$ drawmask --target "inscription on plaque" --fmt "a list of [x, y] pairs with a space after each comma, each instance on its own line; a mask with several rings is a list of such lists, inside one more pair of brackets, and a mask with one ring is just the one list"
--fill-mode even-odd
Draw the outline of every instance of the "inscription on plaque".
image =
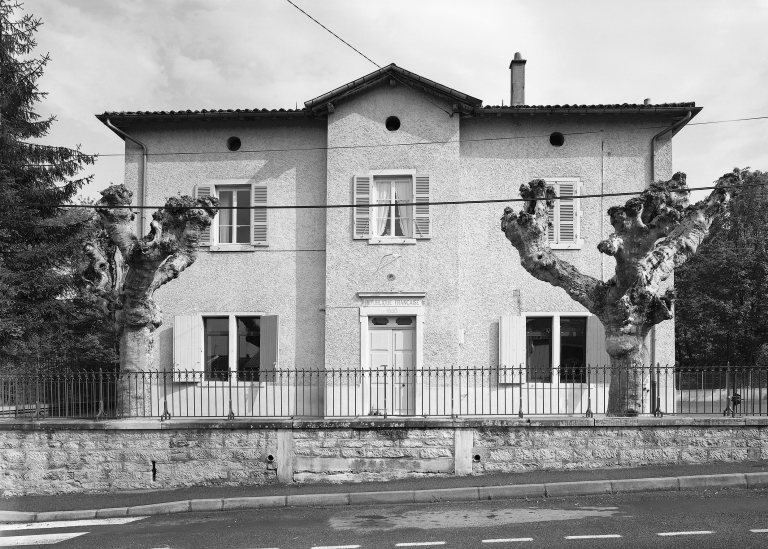
[[365, 306], [399, 307], [417, 307], [422, 305], [422, 301], [419, 299], [407, 299], [385, 298], [379, 299], [364, 299], [362, 305]]

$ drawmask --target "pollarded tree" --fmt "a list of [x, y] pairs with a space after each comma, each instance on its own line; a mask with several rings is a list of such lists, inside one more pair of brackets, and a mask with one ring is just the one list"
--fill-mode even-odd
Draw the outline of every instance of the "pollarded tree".
[[85, 252], [91, 257], [91, 267], [94, 280], [92, 290], [104, 307], [113, 313], [117, 329], [120, 334], [120, 359], [121, 385], [118, 389], [122, 398], [123, 413], [131, 414], [142, 409], [147, 395], [136, 382], [133, 372], [151, 372], [156, 370], [154, 332], [162, 323], [162, 314], [154, 300], [154, 292], [163, 285], [174, 279], [196, 260], [202, 231], [209, 227], [218, 210], [218, 199], [211, 197], [192, 198], [186, 195], [167, 199], [165, 206], [154, 213], [149, 234], [141, 239], [136, 235], [135, 215], [130, 208], [132, 193], [122, 185], [114, 185], [101, 192], [102, 197], [94, 206], [111, 247], [94, 241], [85, 244]]
[[615, 233], [598, 245], [598, 250], [616, 259], [616, 274], [605, 282], [584, 274], [551, 251], [547, 237], [550, 222], [548, 212], [556, 198], [554, 191], [541, 178], [521, 186], [520, 191], [524, 204], [522, 211], [516, 213], [509, 207], [505, 208], [501, 226], [506, 237], [519, 252], [522, 266], [538, 279], [564, 289], [568, 295], [601, 320], [605, 328], [607, 352], [611, 360], [611, 375], [607, 413], [611, 415], [633, 415], [650, 411], [647, 394], [650, 374], [645, 338], [653, 326], [672, 317], [673, 291], [662, 291], [662, 283], [672, 275], [673, 271], [691, 257], [708, 234], [713, 220], [721, 214], [742, 177], [738, 170], [719, 178], [716, 187], [707, 199], [690, 206], [685, 174], [677, 172], [670, 181], [653, 183], [637, 197], [628, 200], [625, 205], [609, 208], [608, 214]]

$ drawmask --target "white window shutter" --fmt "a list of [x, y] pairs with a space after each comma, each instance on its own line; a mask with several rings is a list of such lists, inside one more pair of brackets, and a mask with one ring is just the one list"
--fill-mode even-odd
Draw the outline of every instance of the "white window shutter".
[[577, 238], [576, 231], [576, 205], [573, 197], [576, 195], [576, 182], [560, 182], [558, 186], [558, 205], [557, 223], [558, 227], [557, 242], [562, 243], [571, 243], [575, 242]]
[[431, 238], [431, 225], [430, 207], [428, 203], [430, 202], [430, 175], [416, 175], [414, 183], [414, 201], [416, 205], [414, 207], [414, 229], [413, 233], [415, 238], [420, 239]]
[[602, 382], [609, 379], [610, 365], [610, 357], [606, 350], [606, 340], [604, 327], [600, 320], [595, 316], [589, 316], [587, 319], [587, 344], [586, 354], [587, 364], [590, 368], [590, 372], [591, 382]]
[[[547, 206], [548, 219], [547, 238], [548, 242], [555, 242], [556, 226], [556, 200], [551, 207]], [[548, 184], [547, 187], [552, 188], [557, 195], [557, 184]]]
[[202, 380], [203, 364], [203, 348], [202, 321], [199, 315], [178, 315], [174, 317], [173, 332], [173, 369], [174, 381], [198, 382]]
[[499, 383], [525, 383], [526, 379], [525, 330], [525, 317], [514, 315], [505, 315], [500, 318], [499, 325]]
[[252, 244], [257, 245], [264, 246], [268, 245], [267, 208], [256, 207], [261, 205], [264, 206], [268, 205], [268, 191], [266, 183], [252, 183], [252, 206], [254, 206], [252, 216]]
[[371, 208], [369, 207], [371, 203], [371, 181], [369, 176], [365, 175], [359, 175], [354, 177], [354, 202], [353, 239], [369, 239], [371, 236]]
[[260, 324], [260, 379], [263, 381], [268, 381], [272, 382], [276, 381], [276, 373], [278, 366], [279, 355], [278, 351], [279, 347], [279, 318], [276, 314], [272, 316], [262, 316]]
[[[215, 187], [211, 184], [202, 184], [200, 185], [196, 185], [193, 190], [193, 197], [195, 199], [208, 196], [215, 197]], [[202, 232], [200, 238], [200, 246], [210, 246], [212, 243], [211, 239], [212, 229], [212, 224]]]

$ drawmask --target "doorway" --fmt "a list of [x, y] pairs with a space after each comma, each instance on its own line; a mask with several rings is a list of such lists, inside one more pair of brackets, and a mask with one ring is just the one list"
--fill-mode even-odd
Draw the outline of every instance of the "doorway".
[[415, 336], [416, 318], [411, 316], [368, 316], [369, 350], [370, 415], [413, 415], [415, 410], [415, 390], [416, 384], [415, 359]]

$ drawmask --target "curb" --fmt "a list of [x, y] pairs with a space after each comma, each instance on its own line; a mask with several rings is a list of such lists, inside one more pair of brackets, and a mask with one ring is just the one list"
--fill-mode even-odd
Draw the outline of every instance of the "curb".
[[140, 516], [163, 515], [190, 512], [206, 512], [268, 508], [423, 503], [539, 498], [593, 495], [613, 495], [625, 493], [663, 491], [679, 491], [724, 488], [735, 488], [748, 489], [768, 487], [768, 472], [611, 480], [604, 480], [514, 485], [397, 491], [314, 494], [186, 500], [128, 507], [87, 510], [36, 512], [0, 511], [0, 522], [34, 522]]

